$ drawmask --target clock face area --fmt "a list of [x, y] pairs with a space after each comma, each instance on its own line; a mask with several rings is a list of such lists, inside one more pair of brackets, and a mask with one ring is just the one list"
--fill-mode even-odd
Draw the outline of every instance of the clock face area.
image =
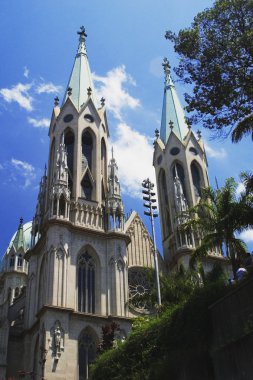
[[178, 154], [179, 154], [180, 150], [178, 147], [174, 147], [170, 150], [170, 154], [174, 156]]
[[196, 156], [197, 154], [198, 156], [198, 154], [197, 150], [193, 147], [190, 147], [189, 150], [192, 154]]
[[84, 117], [85, 120], [91, 123], [95, 122], [94, 121], [94, 117], [93, 116], [89, 114], [85, 114]]
[[73, 119], [73, 115], [72, 114], [68, 114], [64, 116], [63, 121], [66, 123], [68, 123], [72, 121]]

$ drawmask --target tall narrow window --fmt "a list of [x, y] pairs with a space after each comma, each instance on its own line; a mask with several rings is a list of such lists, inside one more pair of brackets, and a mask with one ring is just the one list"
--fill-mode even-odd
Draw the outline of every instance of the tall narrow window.
[[10, 267], [14, 267], [15, 263], [15, 255], [11, 255], [10, 260], [10, 264], [9, 262]]
[[59, 202], [59, 215], [65, 217], [65, 210], [66, 204], [65, 199], [63, 193], [60, 197]]
[[82, 136], [82, 163], [84, 163], [82, 166], [87, 163], [89, 167], [90, 170], [92, 170], [92, 156], [93, 142], [92, 137], [89, 131], [85, 131]]
[[81, 185], [81, 196], [86, 199], [89, 200], [93, 199], [92, 198], [92, 186], [91, 181], [88, 174], [87, 172], [82, 180]]
[[171, 232], [171, 225], [169, 211], [168, 193], [167, 188], [165, 171], [161, 168], [159, 175], [159, 180], [160, 200], [162, 205], [161, 210], [162, 217], [163, 223], [162, 222], [163, 228], [164, 238], [166, 238]]
[[95, 334], [90, 328], [86, 328], [82, 333], [79, 339], [78, 346], [78, 352], [79, 374], [79, 380], [88, 380], [89, 376], [89, 364], [93, 362], [95, 360], [97, 347], [96, 341], [97, 341]]
[[173, 178], [173, 180], [176, 176], [176, 174], [179, 178], [183, 189], [184, 195], [186, 198], [185, 182], [185, 179], [184, 170], [182, 166], [178, 163], [175, 163], [172, 170]]
[[192, 180], [194, 189], [194, 193], [196, 198], [201, 197], [201, 179], [199, 169], [197, 166], [198, 165], [194, 162], [192, 162], [191, 167]]
[[55, 140], [54, 138], [51, 144], [50, 153], [49, 170], [49, 183], [51, 186], [53, 178], [54, 174], [54, 170], [55, 154]]
[[20, 255], [19, 253], [18, 258], [17, 264], [18, 268], [22, 267], [23, 263], [23, 259], [21, 253]]
[[95, 265], [94, 261], [90, 255], [86, 252], [81, 254], [78, 261], [78, 311], [91, 313], [95, 313]]
[[69, 179], [68, 183], [69, 187], [69, 189], [72, 196], [73, 186], [73, 175], [74, 155], [74, 142], [75, 140], [73, 132], [69, 130], [67, 130], [66, 134], [65, 132], [64, 142], [66, 147], [67, 155], [68, 175]]

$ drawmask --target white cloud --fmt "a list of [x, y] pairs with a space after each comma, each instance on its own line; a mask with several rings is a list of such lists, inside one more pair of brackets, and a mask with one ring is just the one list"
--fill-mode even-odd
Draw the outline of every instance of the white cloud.
[[18, 84], [9, 89], [7, 88], [0, 89], [0, 94], [4, 99], [5, 101], [9, 103], [13, 102], [17, 102], [20, 106], [28, 111], [32, 111], [33, 109], [32, 103], [34, 99], [30, 96], [29, 92], [30, 88], [31, 90], [32, 84], [26, 84], [18, 83]]
[[38, 119], [33, 118], [29, 117], [27, 118], [29, 119], [27, 119], [30, 124], [35, 127], [44, 128], [48, 128], [50, 124], [50, 120], [46, 118]]
[[244, 231], [238, 236], [247, 243], [253, 243], [253, 229], [248, 229]]
[[245, 187], [243, 183], [239, 183], [236, 189], [236, 195], [238, 196], [243, 192], [245, 191]]
[[217, 159], [221, 159], [226, 157], [227, 155], [226, 149], [222, 148], [218, 150], [213, 148], [206, 142], [205, 143], [205, 149], [208, 156], [208, 157]]
[[[13, 166], [17, 173], [24, 181], [23, 185], [20, 186], [25, 189], [30, 186], [32, 182], [36, 177], [35, 172], [35, 168], [30, 164], [24, 161], [19, 160], [12, 158], [11, 161], [11, 165]], [[13, 181], [14, 180], [18, 180], [17, 179], [14, 173], [12, 176]]]
[[23, 74], [25, 77], [26, 78], [30, 77], [29, 76], [29, 70], [25, 65]]
[[149, 138], [132, 129], [127, 125], [123, 123], [120, 123], [117, 128], [116, 134], [116, 138], [112, 143], [114, 150], [114, 155], [119, 168], [119, 179], [121, 184], [122, 192], [127, 194], [135, 198], [139, 198], [141, 195], [141, 186], [143, 179], [148, 177], [155, 183], [155, 177], [154, 170], [152, 166], [153, 147], [149, 140]]
[[105, 97], [106, 101], [106, 106], [108, 110], [112, 112], [115, 117], [122, 122], [122, 109], [127, 108], [134, 109], [141, 105], [139, 99], [132, 97], [123, 87], [124, 83], [125, 84], [137, 85], [133, 79], [130, 75], [126, 73], [125, 67], [126, 66], [122, 65], [111, 70], [107, 72], [106, 76], [102, 77], [97, 75], [93, 72], [93, 78], [98, 84], [97, 93], [99, 97]]
[[48, 93], [48, 94], [52, 93], [56, 94], [61, 92], [62, 90], [62, 86], [58, 86], [52, 83], [53, 82], [50, 82], [46, 83], [42, 83], [37, 86], [36, 91], [39, 94], [44, 93]]

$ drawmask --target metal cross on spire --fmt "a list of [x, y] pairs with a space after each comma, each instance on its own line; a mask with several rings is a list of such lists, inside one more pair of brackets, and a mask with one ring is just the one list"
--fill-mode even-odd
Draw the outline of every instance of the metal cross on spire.
[[171, 71], [170, 69], [171, 69], [168, 59], [165, 57], [162, 64], [164, 71], [165, 75], [168, 76], [169, 76]]
[[81, 30], [76, 33], [80, 35], [80, 39], [82, 37], [86, 38], [84, 37], [87, 37], [87, 34], [86, 34], [84, 26], [81, 26], [80, 29]]

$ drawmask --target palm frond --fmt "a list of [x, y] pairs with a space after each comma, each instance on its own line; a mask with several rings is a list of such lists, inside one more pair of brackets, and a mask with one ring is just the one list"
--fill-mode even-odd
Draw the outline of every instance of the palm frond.
[[239, 142], [243, 137], [249, 135], [251, 132], [251, 137], [253, 141], [253, 114], [250, 114], [250, 115], [246, 117], [238, 123], [232, 133], [232, 142], [235, 143]]

